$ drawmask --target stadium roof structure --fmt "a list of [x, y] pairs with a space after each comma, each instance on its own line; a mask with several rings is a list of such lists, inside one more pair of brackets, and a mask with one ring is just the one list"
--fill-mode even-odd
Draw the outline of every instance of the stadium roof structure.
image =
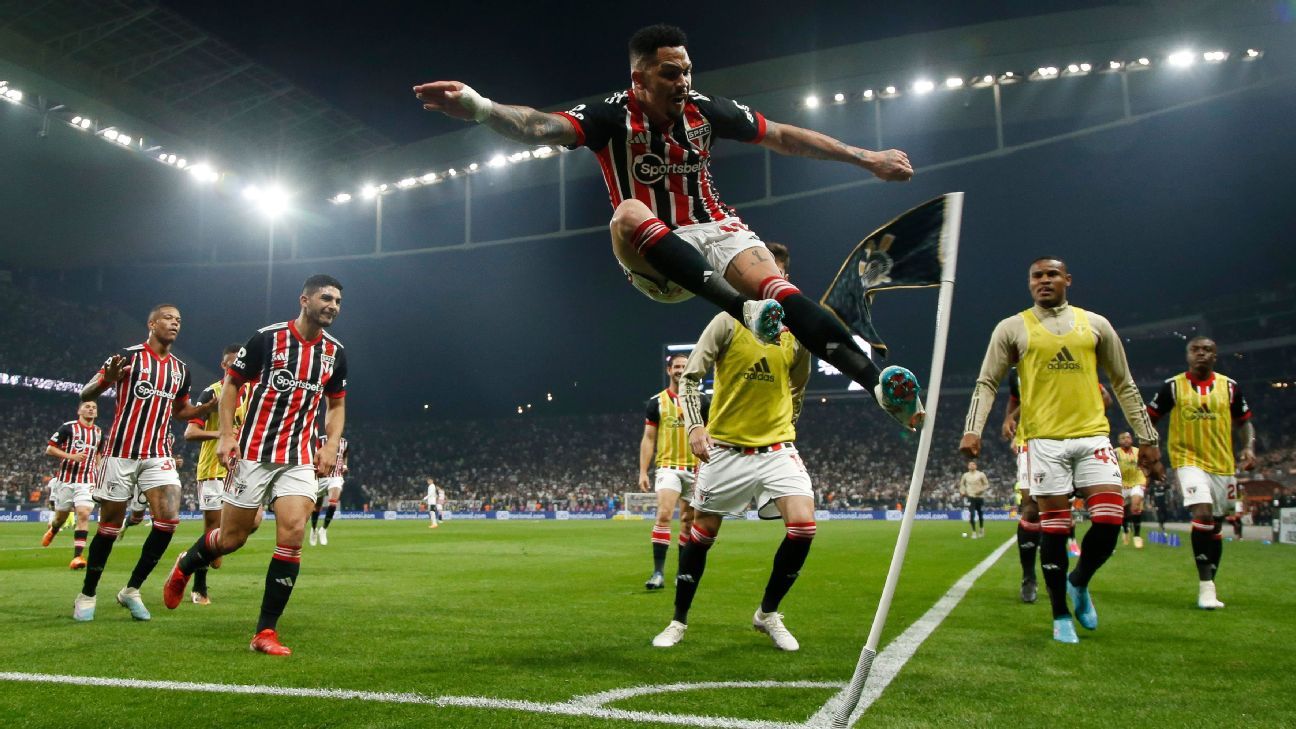
[[58, 84], [68, 97], [55, 100], [92, 113], [95, 107], [110, 106], [142, 123], [142, 130], [215, 156], [227, 165], [265, 164], [266, 160], [304, 176], [313, 170], [357, 160], [393, 145], [385, 136], [209, 34], [181, 16], [149, 0], [0, 0], [0, 56], [22, 69]]

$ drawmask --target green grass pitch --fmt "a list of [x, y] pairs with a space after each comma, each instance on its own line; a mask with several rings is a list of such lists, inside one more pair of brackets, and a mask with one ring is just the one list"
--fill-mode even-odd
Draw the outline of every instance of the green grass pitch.
[[[300, 579], [279, 630], [295, 655], [281, 660], [248, 651], [272, 544], [271, 522], [210, 578], [213, 605], [163, 608], [160, 585], [175, 555], [197, 537], [198, 522], [183, 522], [170, 551], [143, 589], [154, 620], [137, 624], [112, 600], [137, 557], [146, 532], [134, 528], [116, 548], [102, 582], [96, 621], [77, 625], [69, 617], [82, 574], [69, 571], [71, 530], [64, 530], [49, 549], [39, 549], [40, 524], [0, 524], [0, 672], [338, 689], [561, 702], [585, 694], [650, 684], [732, 681], [847, 681], [866, 637], [898, 530], [895, 523], [823, 522], [801, 578], [783, 605], [788, 625], [803, 646], [796, 654], [782, 654], [749, 626], [783, 530], [775, 523], [727, 522], [711, 554], [684, 642], [673, 649], [653, 649], [648, 642], [671, 619], [672, 589], [648, 593], [642, 586], [650, 571], [649, 522], [448, 523], [433, 532], [422, 522], [336, 522], [327, 547], [305, 547]], [[1092, 585], [1102, 623], [1076, 647], [1052, 643], [1047, 601], [1025, 606], [1017, 600], [1019, 571], [1015, 548], [1004, 554], [930, 637], [856, 726], [1292, 726], [1296, 719], [1289, 688], [1296, 671], [1296, 550], [1249, 541], [1226, 544], [1218, 585], [1227, 609], [1211, 613], [1195, 610], [1195, 573], [1187, 547], [1120, 548]], [[423, 706], [345, 699], [269, 696], [0, 681], [0, 726], [261, 727], [647, 727], [655, 724], [484, 708]], [[918, 522], [882, 646], [929, 609], [955, 582], [1012, 535], [1012, 523], [991, 523], [985, 540], [960, 539], [964, 525]], [[831, 689], [766, 688], [694, 690], [625, 699], [611, 708], [794, 723], [805, 722], [835, 691]]]

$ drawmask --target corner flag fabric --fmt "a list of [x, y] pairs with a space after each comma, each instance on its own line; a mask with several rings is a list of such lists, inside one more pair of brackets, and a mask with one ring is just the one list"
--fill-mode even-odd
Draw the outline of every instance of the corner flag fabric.
[[844, 263], [819, 303], [831, 311], [852, 331], [860, 336], [882, 355], [886, 356], [886, 346], [871, 321], [870, 303], [877, 292], [894, 289], [935, 287], [939, 285], [942, 265], [942, 241], [947, 222], [946, 217], [948, 194], [928, 201], [904, 213], [875, 231], [858, 244]]

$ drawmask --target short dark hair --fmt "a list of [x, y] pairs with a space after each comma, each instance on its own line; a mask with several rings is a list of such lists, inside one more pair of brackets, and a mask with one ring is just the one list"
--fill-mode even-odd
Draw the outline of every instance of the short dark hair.
[[647, 57], [654, 56], [658, 48], [667, 47], [678, 47], [687, 45], [687, 37], [684, 31], [676, 26], [665, 24], [655, 24], [637, 30], [631, 37], [629, 41], [629, 56], [632, 67], [637, 67]]
[[1202, 335], [1191, 337], [1186, 344], [1186, 349], [1190, 349], [1194, 344], [1203, 341], [1208, 341], [1218, 346], [1213, 338]]
[[1047, 255], [1038, 257], [1031, 262], [1031, 267], [1042, 261], [1056, 261], [1061, 264], [1061, 269], [1070, 271], [1065, 260], [1058, 256]]
[[170, 303], [158, 303], [150, 310], [147, 321], [152, 322], [156, 316], [162, 309], [169, 308], [175, 309], [179, 312], [179, 307]]
[[243, 345], [236, 343], [226, 344], [222, 352], [222, 355], [237, 353], [241, 350]]
[[681, 352], [676, 352], [668, 355], [665, 364], [668, 369], [676, 358], [681, 358], [688, 359], [689, 355], [685, 354]]
[[766, 241], [765, 245], [772, 255], [776, 262], [781, 263], [785, 269], [789, 268], [790, 256], [787, 246], [779, 242]]
[[340, 293], [343, 289], [342, 283], [330, 275], [324, 274], [315, 274], [306, 279], [303, 286], [303, 293], [308, 296], [325, 287], [335, 287]]

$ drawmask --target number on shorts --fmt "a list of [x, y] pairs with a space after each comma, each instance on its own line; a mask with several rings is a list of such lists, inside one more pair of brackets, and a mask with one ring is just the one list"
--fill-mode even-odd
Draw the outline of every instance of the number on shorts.
[[1104, 463], [1109, 464], [1115, 463], [1116, 457], [1112, 448], [1108, 447], [1094, 450], [1094, 457], [1098, 460]]
[[1238, 491], [1237, 484], [1233, 483], [1230, 483], [1226, 485], [1227, 500], [1232, 501], [1237, 500], [1238, 496]]
[[166, 471], [175, 470], [175, 463], [173, 459], [167, 458], [162, 460], [162, 463], [159, 470]]

